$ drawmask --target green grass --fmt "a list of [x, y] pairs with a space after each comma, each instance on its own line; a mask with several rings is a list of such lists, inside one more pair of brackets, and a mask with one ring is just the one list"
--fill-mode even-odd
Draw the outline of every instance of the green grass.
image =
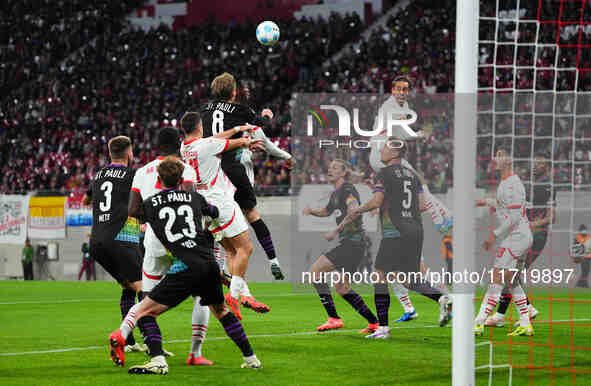
[[[245, 331], [265, 368], [257, 371], [240, 369], [241, 355], [216, 321], [212, 319], [203, 353], [216, 364], [212, 368], [189, 367], [184, 364], [189, 347], [192, 302], [187, 301], [158, 319], [164, 336], [165, 347], [177, 355], [168, 359], [170, 373], [166, 376], [131, 376], [123, 369], [114, 367], [108, 360], [107, 335], [120, 324], [119, 305], [119, 291], [116, 284], [104, 282], [0, 282], [0, 303], [17, 303], [0, 305], [0, 385], [126, 385], [144, 384], [285, 385], [451, 385], [451, 328], [436, 328], [438, 310], [433, 302], [416, 294], [410, 295], [420, 315], [419, 320], [395, 326], [390, 341], [368, 341], [355, 331], [365, 327], [364, 321], [339, 297], [335, 297], [337, 308], [345, 323], [345, 331], [315, 334], [315, 328], [327, 318], [315, 294], [299, 292], [294, 296], [290, 284], [251, 284], [252, 292], [273, 309], [269, 314], [259, 315], [243, 309]], [[514, 365], [526, 367], [531, 359], [533, 366], [543, 366], [570, 367], [573, 360], [576, 369], [589, 371], [591, 367], [591, 351], [519, 345], [494, 344], [494, 364], [507, 363], [511, 357]], [[513, 385], [573, 385], [572, 374], [539, 369], [515, 368], [513, 374]], [[571, 326], [554, 324], [551, 331], [553, 345], [570, 345]], [[570, 302], [553, 301], [552, 306], [552, 320], [570, 320]], [[591, 329], [587, 327], [574, 327], [574, 345], [591, 347]], [[547, 323], [536, 323], [533, 343], [550, 343], [550, 327]], [[574, 304], [573, 319], [591, 319], [590, 305]], [[508, 369], [495, 369], [493, 376], [493, 385], [508, 385]], [[534, 302], [541, 312], [540, 319], [549, 320], [550, 304], [546, 299]], [[476, 366], [488, 363], [488, 346], [476, 349]], [[81, 348], [73, 351], [6, 356], [1, 354], [65, 349]], [[507, 328], [492, 330], [494, 342], [507, 342]], [[128, 354], [125, 367], [143, 362], [146, 357], [142, 354]], [[479, 370], [476, 375], [477, 385], [488, 385], [488, 370]], [[576, 374], [576, 385], [591, 385], [591, 374]], [[392, 320], [400, 315], [401, 309], [393, 297], [390, 315]], [[568, 300], [570, 292], [554, 290], [551, 296]], [[589, 292], [574, 292], [576, 299], [591, 299]], [[491, 332], [487, 330], [487, 336], [475, 340], [479, 342], [488, 342]], [[364, 296], [370, 308], [374, 309], [372, 297]], [[535, 296], [547, 298], [548, 292], [537, 291]], [[513, 342], [529, 342], [530, 338], [518, 338]]]

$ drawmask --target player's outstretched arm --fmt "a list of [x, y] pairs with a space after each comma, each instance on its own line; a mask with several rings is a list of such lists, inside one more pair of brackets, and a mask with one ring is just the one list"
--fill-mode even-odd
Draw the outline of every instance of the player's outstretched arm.
[[302, 210], [302, 214], [305, 215], [311, 215], [317, 217], [328, 217], [330, 214], [327, 208], [322, 208], [314, 209], [307, 207]]
[[237, 134], [242, 132], [246, 132], [252, 130], [253, 126], [247, 125], [243, 125], [241, 126], [237, 126], [233, 128], [222, 132], [213, 136], [213, 138], [226, 139], [228, 139], [233, 136]]
[[201, 212], [203, 215], [211, 217], [213, 219], [217, 218], [219, 215], [219, 210], [216, 206], [211, 204], [207, 202], [203, 196], [197, 193], [199, 197], [199, 204], [201, 208]]
[[288, 160], [292, 158], [291, 154], [285, 151], [280, 148], [268, 138], [262, 129], [257, 127], [252, 130], [252, 136], [253, 138], [262, 140], [264, 142], [265, 150], [272, 156], [282, 159]]

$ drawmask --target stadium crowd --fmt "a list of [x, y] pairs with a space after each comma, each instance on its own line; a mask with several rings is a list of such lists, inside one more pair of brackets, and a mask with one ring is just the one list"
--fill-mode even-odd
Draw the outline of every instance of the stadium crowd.
[[[294, 106], [302, 93], [388, 93], [395, 74], [406, 73], [414, 78], [415, 94], [453, 92], [455, 8], [452, 0], [436, 3], [426, 0], [415, 1], [364, 40], [358, 37], [365, 27], [357, 15], [342, 17], [334, 14], [327, 20], [287, 20], [280, 23], [282, 36], [278, 47], [263, 47], [251, 36], [256, 24], [217, 24], [211, 21], [196, 28], [174, 31], [164, 26], [148, 32], [132, 29], [122, 17], [135, 3], [116, 5], [109, 1], [74, 1], [58, 12], [51, 1], [11, 1], [6, 12], [0, 13], [2, 98], [0, 108], [0, 179], [2, 192], [21, 192], [45, 189], [67, 191], [83, 191], [96, 170], [106, 163], [106, 140], [116, 134], [128, 134], [135, 144], [136, 164], [143, 164], [155, 156], [154, 133], [157, 128], [175, 123], [182, 113], [195, 108], [208, 97], [208, 82], [222, 70], [233, 73], [251, 92], [251, 104], [256, 108], [269, 107], [276, 113], [267, 135], [300, 158], [293, 175], [294, 184], [324, 182], [330, 153], [314, 148], [314, 142], [299, 137], [293, 127]], [[572, 143], [572, 118], [558, 118], [556, 123], [530, 118], [516, 120], [515, 133], [525, 136], [549, 136], [554, 125], [557, 138], [552, 151], [549, 139], [535, 140], [534, 151], [544, 151], [558, 161], [574, 160], [582, 163], [574, 167], [581, 183], [591, 184], [591, 168], [585, 162], [591, 158], [591, 141]], [[442, 114], [421, 120], [432, 136], [414, 145], [410, 158], [425, 174], [434, 191], [443, 191], [453, 182], [449, 116]], [[255, 158], [256, 183], [259, 194], [289, 194], [290, 174], [283, 162], [258, 154]], [[492, 134], [498, 137], [513, 133], [511, 121], [497, 115], [493, 129], [492, 117], [481, 116], [479, 123], [479, 154], [492, 154]], [[517, 76], [517, 88], [547, 90], [554, 89], [554, 70], [519, 69]], [[479, 69], [479, 86], [502, 88], [513, 88], [513, 70]], [[522, 46], [517, 53], [518, 65], [552, 66], [556, 50], [548, 47], [537, 51], [538, 58], [533, 59], [532, 46]], [[560, 49], [559, 66], [591, 67], [591, 52], [578, 52], [576, 48]], [[367, 169], [367, 150], [355, 150], [345, 155], [360, 181]], [[574, 71], [559, 71], [556, 78], [558, 90], [574, 90]], [[569, 182], [573, 166], [567, 162], [555, 164], [555, 182]], [[493, 176], [485, 156], [479, 163], [477, 174], [482, 186]], [[513, 59], [513, 45], [497, 51], [496, 64], [511, 64]], [[535, 32], [525, 22], [518, 32], [518, 41], [535, 43]], [[578, 87], [580, 91], [591, 91], [591, 71], [579, 71]], [[515, 139], [516, 152], [530, 157], [531, 137]], [[480, 54], [480, 64], [492, 64], [494, 52], [491, 45], [482, 44]], [[515, 32], [515, 23], [505, 23], [500, 27], [500, 34], [509, 40]], [[494, 39], [494, 28], [482, 21], [481, 40]], [[578, 119], [577, 135], [591, 136], [589, 125]], [[543, 2], [543, 17], [551, 18], [556, 11], [549, 2]], [[349, 42], [355, 42], [335, 61], [324, 62]], [[551, 41], [552, 31], [543, 27], [538, 40]], [[572, 113], [573, 101], [563, 100], [556, 105]], [[536, 100], [536, 109], [552, 108], [553, 102]], [[490, 16], [495, 10], [484, 6], [481, 13]], [[573, 34], [566, 34], [562, 43], [572, 43]], [[371, 113], [365, 112], [364, 122], [374, 122]], [[521, 1], [533, 10], [539, 2]], [[591, 41], [591, 29], [581, 35]], [[530, 167], [525, 165], [518, 170], [525, 175]]]

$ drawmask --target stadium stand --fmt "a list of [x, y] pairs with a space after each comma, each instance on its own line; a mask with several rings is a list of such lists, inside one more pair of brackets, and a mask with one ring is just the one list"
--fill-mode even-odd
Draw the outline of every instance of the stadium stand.
[[[412, 1], [403, 11], [389, 18], [385, 28], [375, 29], [365, 41], [358, 38], [365, 27], [357, 15], [332, 15], [327, 21], [283, 20], [280, 49], [262, 48], [251, 35], [255, 25], [248, 21], [237, 24], [204, 23], [195, 27], [173, 31], [163, 26], [147, 33], [133, 30], [122, 18], [130, 6], [115, 6], [106, 0], [92, 3], [77, 1], [63, 14], [54, 14], [49, 1], [9, 1], [8, 11], [1, 15], [2, 63], [0, 73], [4, 90], [0, 112], [0, 154], [2, 193], [49, 189], [65, 191], [83, 190], [96, 169], [106, 162], [106, 139], [115, 134], [129, 134], [136, 145], [136, 163], [142, 164], [155, 155], [151, 133], [158, 127], [172, 123], [186, 110], [193, 108], [207, 98], [209, 80], [222, 69], [234, 73], [240, 81], [251, 88], [254, 107], [270, 106], [275, 113], [269, 137], [275, 138], [282, 148], [301, 146], [300, 150], [314, 152], [312, 141], [290, 144], [293, 95], [310, 92], [388, 93], [394, 74], [407, 73], [414, 77], [416, 92], [437, 93], [453, 91], [453, 61], [455, 14], [452, 0], [436, 4], [427, 0]], [[409, 158], [421, 168], [434, 191], [444, 191], [452, 182], [450, 129], [444, 119], [434, 118], [425, 124], [433, 125], [433, 133], [428, 141], [418, 143]], [[260, 154], [255, 160], [257, 192], [262, 195], [289, 194], [290, 175], [281, 162]], [[321, 153], [312, 164], [298, 165], [292, 182], [296, 184], [326, 181], [326, 166]], [[351, 165], [362, 175], [367, 168], [367, 151], [352, 152]], [[537, 89], [552, 89], [553, 75], [546, 71], [537, 71]], [[591, 160], [591, 141], [584, 141], [576, 150], [576, 160]], [[477, 173], [480, 186], [487, 186], [492, 171], [483, 161]], [[555, 160], [564, 159], [572, 143], [564, 139], [554, 151]], [[556, 164], [556, 182], [571, 175], [569, 163]], [[586, 71], [579, 83], [581, 90], [591, 90], [591, 71]], [[348, 42], [356, 43], [334, 63], [329, 58]], [[587, 165], [579, 172], [581, 183], [591, 184], [591, 167]], [[489, 68], [479, 72], [480, 84], [492, 81], [495, 74]], [[543, 66], [552, 54], [546, 49], [539, 51], [536, 66]], [[533, 80], [531, 73], [523, 72], [517, 81], [527, 88]], [[510, 86], [513, 77], [500, 72], [496, 84]], [[512, 49], [497, 52], [497, 63], [501, 63], [514, 53]], [[35, 44], [25, 44], [24, 35], [11, 33], [17, 31], [31, 31]], [[591, 67], [591, 52], [585, 50], [580, 61], [584, 67]], [[561, 59], [567, 65], [576, 59], [577, 51], [567, 52]], [[483, 47], [480, 58], [482, 62], [492, 61], [493, 53]], [[566, 75], [558, 79], [566, 89], [571, 88], [573, 79]], [[519, 50], [519, 62], [525, 63], [532, 53]], [[63, 30], [63, 19], [76, 21], [67, 31]], [[495, 33], [484, 24], [480, 34]], [[584, 39], [591, 40], [591, 31], [584, 30]], [[552, 7], [543, 5], [543, 12], [554, 12]], [[518, 39], [528, 41], [526, 30]], [[591, 128], [587, 128], [584, 135], [591, 137]], [[374, 120], [369, 114], [362, 119]], [[552, 33], [541, 31], [542, 37]], [[537, 0], [530, 5], [537, 9]]]

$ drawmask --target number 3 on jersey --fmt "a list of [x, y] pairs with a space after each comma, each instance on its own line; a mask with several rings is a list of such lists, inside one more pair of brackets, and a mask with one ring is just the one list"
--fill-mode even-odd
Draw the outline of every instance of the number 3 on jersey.
[[194, 219], [193, 211], [191, 207], [187, 205], [182, 205], [176, 210], [179, 216], [185, 215], [185, 221], [189, 228], [183, 228], [182, 233], [172, 233], [172, 227], [176, 220], [176, 214], [173, 208], [167, 207], [163, 207], [159, 212], [159, 218], [162, 219], [168, 218], [165, 227], [165, 234], [169, 242], [175, 242], [183, 238], [183, 233], [188, 238], [194, 238], [196, 235], [196, 225]]
[[100, 187], [100, 191], [104, 191], [104, 195], [105, 201], [100, 201], [99, 204], [99, 209], [103, 212], [109, 211], [111, 207], [112, 197], [113, 183], [110, 181], [105, 181]]
[[224, 123], [223, 125], [224, 118], [224, 114], [223, 112], [219, 110], [215, 110], [212, 115], [212, 131], [213, 135], [216, 135], [224, 131]]

